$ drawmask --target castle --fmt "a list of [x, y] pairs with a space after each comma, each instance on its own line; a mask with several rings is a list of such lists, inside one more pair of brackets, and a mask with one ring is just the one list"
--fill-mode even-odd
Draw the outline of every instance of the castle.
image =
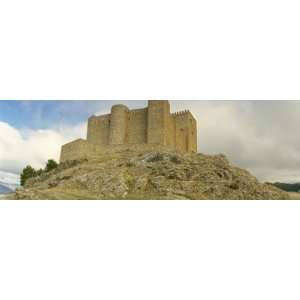
[[175, 151], [183, 153], [190, 152], [197, 152], [197, 123], [192, 114], [188, 111], [182, 111], [171, 114], [169, 101], [163, 100], [149, 100], [146, 108], [130, 110], [124, 105], [116, 105], [112, 106], [110, 114], [98, 116], [91, 116], [88, 120], [87, 140], [79, 139], [62, 146], [61, 152], [60, 161], [72, 160], [95, 157], [101, 153], [114, 150], [122, 149], [145, 150], [153, 150], [155, 149]]

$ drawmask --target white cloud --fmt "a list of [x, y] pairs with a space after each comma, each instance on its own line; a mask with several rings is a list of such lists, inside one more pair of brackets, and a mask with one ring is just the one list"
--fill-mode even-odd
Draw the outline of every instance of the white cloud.
[[4, 186], [12, 190], [13, 190], [20, 185], [20, 177], [19, 175], [7, 172], [0, 171], [0, 186]]
[[211, 102], [205, 101], [201, 102], [197, 101], [172, 101], [173, 110], [189, 109], [197, 119], [198, 125], [198, 150], [205, 153], [212, 154], [222, 153], [226, 155], [232, 164], [247, 169], [261, 180], [266, 181], [296, 181], [300, 182], [300, 143], [297, 137], [297, 130], [300, 126], [300, 119], [298, 118], [300, 107], [300, 102], [296, 101], [279, 101], [275, 102], [271, 101], [221, 101]]
[[0, 170], [2, 170], [13, 173], [20, 173], [25, 166], [29, 164], [35, 168], [40, 168], [44, 167], [47, 160], [51, 158], [59, 161], [59, 158], [61, 145], [62, 145], [74, 139], [85, 137], [85, 124], [79, 124], [73, 127], [69, 126], [61, 126], [56, 129], [34, 130], [26, 129], [18, 130], [6, 123], [0, 121]]

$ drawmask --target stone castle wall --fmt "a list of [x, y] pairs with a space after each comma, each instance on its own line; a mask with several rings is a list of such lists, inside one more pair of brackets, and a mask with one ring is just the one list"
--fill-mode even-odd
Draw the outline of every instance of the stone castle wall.
[[79, 139], [74, 141], [67, 144], [63, 145], [61, 151], [60, 162], [63, 162], [69, 160], [76, 160], [88, 158], [97, 154], [99, 149], [99, 146], [88, 142], [87, 141], [82, 139]]
[[101, 154], [104, 155], [113, 151], [148, 151], [159, 150], [166, 151], [171, 150], [166, 146], [155, 144], [134, 144], [112, 145], [102, 145], [98, 144], [98, 145], [90, 143], [86, 140], [82, 139], [79, 139], [62, 146], [62, 149], [60, 159], [60, 163], [69, 160], [92, 159], [100, 158]]
[[110, 121], [110, 113], [109, 115], [99, 116], [94, 116], [90, 117], [88, 121], [87, 140], [92, 143], [95, 144], [103, 144], [107, 145], [109, 142]]
[[92, 116], [88, 121], [88, 125], [87, 140], [92, 143], [97, 144], [105, 145], [112, 144], [132, 144], [147, 143], [147, 119], [148, 109], [126, 110], [121, 107], [113, 108], [113, 113], [103, 116]]
[[183, 152], [197, 152], [197, 124], [191, 113], [188, 111], [183, 111], [185, 112], [181, 112], [173, 114], [173, 115], [175, 122], [175, 129], [176, 151]]
[[147, 127], [148, 109], [146, 108], [144, 109], [131, 110], [128, 117], [128, 121], [127, 140], [126, 142], [129, 144], [140, 144], [147, 143]]
[[89, 118], [88, 123], [87, 140], [80, 139], [63, 146], [61, 154], [61, 161], [91, 157], [109, 149], [122, 149], [130, 145], [132, 149], [152, 149], [160, 146], [164, 149], [181, 152], [197, 152], [197, 126], [196, 121], [190, 112], [186, 111], [172, 114], [170, 112], [170, 105], [168, 101], [158, 100], [160, 101], [150, 100], [147, 107], [142, 109], [129, 110], [125, 105], [114, 105], [111, 110], [110, 114], [99, 116], [93, 116]]

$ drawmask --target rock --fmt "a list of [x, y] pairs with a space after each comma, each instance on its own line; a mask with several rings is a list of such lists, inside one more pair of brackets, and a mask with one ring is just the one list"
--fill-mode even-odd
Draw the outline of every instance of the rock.
[[57, 169], [28, 181], [25, 187], [16, 191], [14, 198], [19, 199], [183, 199], [289, 199], [289, 195], [273, 186], [261, 183], [247, 171], [230, 165], [224, 154], [212, 156], [201, 154], [180, 154], [172, 152], [157, 152], [120, 151], [108, 154], [104, 154], [97, 159], [63, 163], [59, 165]]

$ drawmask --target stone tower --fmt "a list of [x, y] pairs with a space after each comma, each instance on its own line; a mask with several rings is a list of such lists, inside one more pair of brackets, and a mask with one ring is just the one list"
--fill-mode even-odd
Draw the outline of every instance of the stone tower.
[[170, 115], [170, 105], [168, 101], [156, 100], [148, 100], [148, 121], [147, 144], [154, 144], [167, 145], [168, 118]]
[[124, 105], [114, 105], [111, 110], [110, 124], [109, 137], [109, 144], [112, 145], [116, 145], [125, 144], [126, 142], [127, 125], [128, 121], [128, 115], [129, 109]]

